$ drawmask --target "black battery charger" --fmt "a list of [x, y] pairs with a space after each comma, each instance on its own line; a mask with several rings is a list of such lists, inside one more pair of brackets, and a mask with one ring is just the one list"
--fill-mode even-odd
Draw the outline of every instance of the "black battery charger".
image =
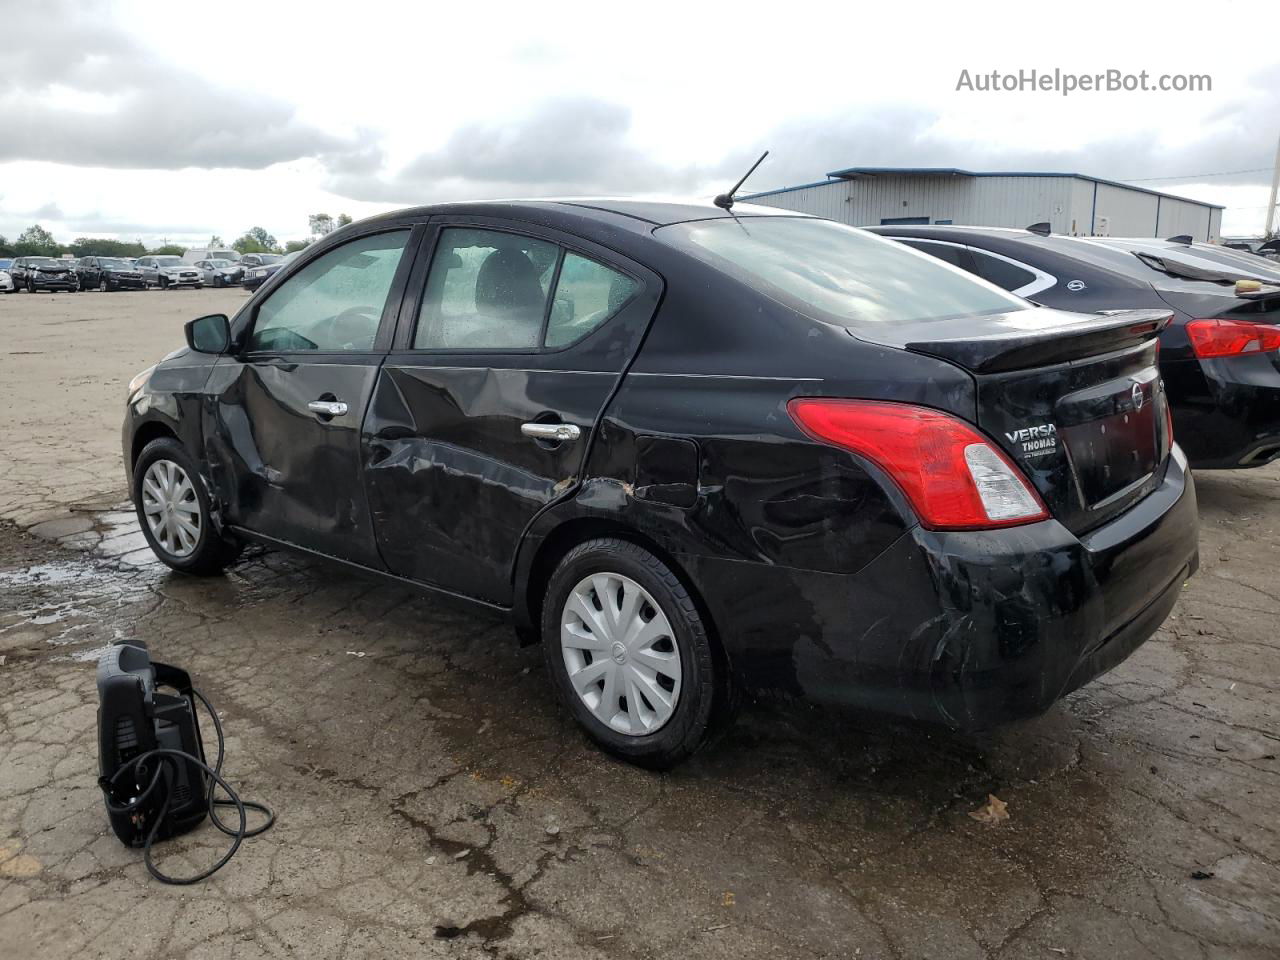
[[[220, 721], [210, 702], [192, 685], [187, 671], [151, 660], [145, 642], [135, 640], [112, 645], [99, 661], [97, 675], [100, 785], [111, 826], [119, 839], [129, 847], [142, 847], [148, 872], [165, 883], [190, 884], [206, 879], [228, 862], [245, 839], [263, 833], [274, 824], [274, 813], [263, 804], [242, 800], [221, 776], [225, 743]], [[182, 878], [165, 875], [152, 863], [151, 844], [198, 828], [207, 815], [216, 828], [234, 839], [230, 848], [213, 867], [194, 876]], [[207, 763], [196, 710], [197, 699], [207, 709], [217, 736], [217, 756], [212, 768]], [[228, 827], [218, 816], [216, 807], [235, 806], [239, 819], [238, 827]], [[248, 808], [265, 814], [265, 822], [249, 830], [247, 820]], [[218, 787], [226, 794], [226, 799], [214, 797]]]

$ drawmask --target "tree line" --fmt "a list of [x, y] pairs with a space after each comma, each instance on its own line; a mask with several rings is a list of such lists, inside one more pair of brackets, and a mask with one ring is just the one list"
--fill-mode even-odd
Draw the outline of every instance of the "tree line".
[[[106, 238], [79, 237], [68, 244], [59, 243], [50, 232], [38, 223], [26, 228], [12, 243], [0, 234], [0, 257], [45, 256], [58, 258], [68, 254], [74, 257], [95, 256], [139, 257], [146, 255], [183, 255], [188, 248], [177, 244], [165, 244], [149, 249], [142, 243]], [[290, 253], [303, 249], [312, 241], [352, 222], [352, 218], [345, 213], [334, 217], [324, 212], [307, 217], [312, 238], [305, 240], [291, 240], [282, 245], [261, 226], [252, 227], [230, 244], [230, 248], [241, 254], [254, 253]], [[206, 244], [206, 248], [227, 248], [221, 236], [213, 235]]]

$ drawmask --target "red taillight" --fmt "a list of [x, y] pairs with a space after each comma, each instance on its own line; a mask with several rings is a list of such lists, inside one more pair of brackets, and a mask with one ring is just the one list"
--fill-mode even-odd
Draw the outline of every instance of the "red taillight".
[[907, 497], [925, 527], [942, 530], [980, 529], [1018, 525], [1045, 519], [1049, 515], [1039, 497], [1012, 463], [974, 428], [958, 418], [933, 409], [895, 402], [803, 398], [792, 400], [787, 407], [794, 421], [812, 437], [862, 455], [886, 472]]
[[1222, 318], [1190, 320], [1185, 326], [1195, 355], [1201, 358], [1215, 358], [1273, 351], [1280, 348], [1280, 330], [1275, 326]]

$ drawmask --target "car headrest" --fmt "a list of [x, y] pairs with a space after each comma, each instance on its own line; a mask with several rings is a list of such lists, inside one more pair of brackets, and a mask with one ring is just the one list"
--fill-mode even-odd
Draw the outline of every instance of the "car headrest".
[[478, 310], [509, 310], [532, 311], [540, 315], [545, 297], [538, 279], [538, 270], [524, 253], [515, 249], [506, 248], [496, 250], [488, 255], [477, 273], [475, 300]]

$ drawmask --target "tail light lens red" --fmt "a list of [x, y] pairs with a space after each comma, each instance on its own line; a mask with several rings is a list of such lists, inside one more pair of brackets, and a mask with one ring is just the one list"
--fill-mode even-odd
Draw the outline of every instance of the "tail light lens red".
[[1038, 495], [1008, 458], [968, 423], [954, 416], [929, 408], [893, 402], [813, 398], [792, 399], [788, 408], [793, 419], [810, 437], [859, 454], [885, 471], [906, 496], [925, 527], [938, 530], [973, 530], [1012, 526], [1047, 519], [1048, 513]]
[[1280, 328], [1269, 325], [1223, 318], [1195, 319], [1188, 322], [1186, 328], [1194, 353], [1201, 358], [1215, 358], [1267, 352], [1280, 349]]

